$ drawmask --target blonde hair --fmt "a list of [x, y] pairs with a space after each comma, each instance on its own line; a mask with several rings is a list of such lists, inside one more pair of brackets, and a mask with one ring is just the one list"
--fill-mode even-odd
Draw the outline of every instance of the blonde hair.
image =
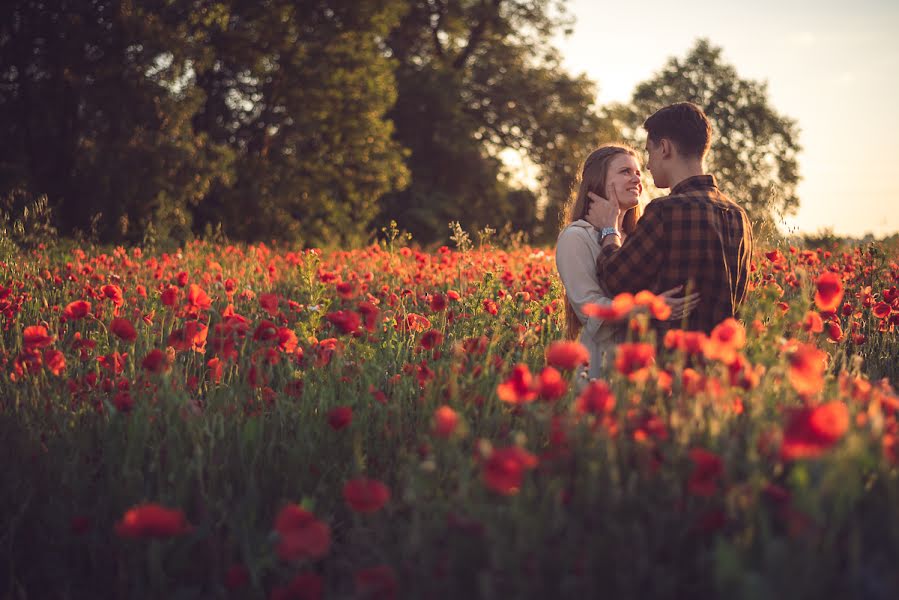
[[[631, 147], [621, 144], [605, 144], [596, 149], [585, 159], [574, 187], [575, 191], [569, 201], [562, 210], [562, 229], [574, 222], [585, 218], [589, 207], [588, 191], [604, 196], [609, 165], [616, 156], [623, 154], [630, 155], [639, 160], [637, 152]], [[576, 340], [582, 326], [566, 294], [565, 299], [566, 338]], [[626, 236], [633, 231], [643, 209], [638, 205], [626, 211], [622, 223], [622, 231]]]

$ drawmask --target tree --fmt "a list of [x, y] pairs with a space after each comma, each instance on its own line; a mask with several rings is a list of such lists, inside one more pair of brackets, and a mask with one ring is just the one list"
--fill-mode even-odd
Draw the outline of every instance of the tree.
[[672, 57], [660, 72], [650, 79], [638, 85], [629, 106], [612, 106], [608, 112], [637, 147], [642, 147], [646, 133], [638, 131], [646, 117], [666, 105], [681, 101], [692, 101], [703, 109], [713, 125], [713, 140], [707, 162], [707, 170], [715, 175], [721, 189], [735, 201], [743, 206], [755, 222], [769, 221], [775, 211], [785, 215], [794, 213], [800, 203], [795, 191], [799, 180], [797, 155], [801, 148], [798, 142], [798, 128], [796, 122], [777, 113], [769, 102], [766, 83], [743, 79], [738, 76], [736, 69], [723, 60], [721, 48], [713, 46], [706, 40], [700, 38], [682, 61]]
[[56, 2], [13, 1], [0, 7], [0, 131], [5, 142], [0, 149], [0, 194], [23, 188], [35, 195], [45, 194], [63, 232], [88, 229], [94, 221], [102, 238], [112, 240], [141, 239], [145, 227], [152, 223], [165, 235], [190, 233], [189, 207], [201, 201], [210, 184], [226, 172], [230, 159], [228, 148], [193, 132], [189, 119], [203, 98], [189, 83], [189, 60], [177, 39], [179, 30], [162, 26], [152, 8], [134, 10], [127, 4], [110, 0]]
[[195, 127], [217, 142], [229, 144], [237, 154], [234, 183], [215, 186], [197, 214], [199, 222], [221, 222], [229, 235], [247, 239], [301, 239], [309, 245], [363, 242], [377, 209], [377, 197], [405, 186], [408, 178], [401, 146], [392, 139], [393, 124], [383, 116], [397, 98], [391, 62], [382, 43], [405, 9], [401, 0], [367, 0], [351, 3], [279, 0], [262, 3], [252, 0], [234, 0], [217, 3], [223, 16], [204, 28], [209, 55], [196, 68], [197, 85], [205, 93], [205, 102], [194, 119]]
[[[385, 195], [381, 201], [382, 222], [394, 219], [418, 239], [425, 242], [446, 238], [448, 221], [459, 221], [468, 228], [490, 225], [500, 227], [521, 210], [521, 203], [534, 196], [515, 192], [516, 184], [505, 174], [499, 154], [508, 147], [524, 153], [540, 170], [541, 193], [547, 202], [550, 228], [558, 228], [555, 212], [568, 197], [576, 166], [609, 127], [593, 109], [595, 86], [584, 77], [573, 77], [560, 68], [559, 56], [550, 43], [551, 36], [568, 22], [560, 4], [519, 0], [415, 0], [386, 42], [397, 63], [398, 100], [388, 117], [396, 123], [396, 139], [410, 150], [411, 185], [404, 191]], [[517, 218], [517, 224], [533, 231], [539, 226], [536, 210], [528, 209], [532, 217], [528, 224]]]

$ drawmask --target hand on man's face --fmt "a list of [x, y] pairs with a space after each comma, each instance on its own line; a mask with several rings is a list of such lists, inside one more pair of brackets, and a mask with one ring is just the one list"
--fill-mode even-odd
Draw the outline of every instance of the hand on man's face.
[[588, 192], [588, 196], [590, 203], [585, 219], [597, 230], [608, 227], [617, 227], [620, 210], [619, 205], [616, 199], [608, 200], [592, 192]]

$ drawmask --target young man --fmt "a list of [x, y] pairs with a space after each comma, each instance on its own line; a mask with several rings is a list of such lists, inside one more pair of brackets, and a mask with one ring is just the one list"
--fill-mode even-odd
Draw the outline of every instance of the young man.
[[711, 127], [703, 111], [693, 103], [678, 103], [661, 109], [647, 119], [643, 126], [649, 136], [646, 144], [647, 166], [658, 188], [671, 188], [670, 195], [650, 201], [635, 229], [622, 246], [620, 233], [616, 227], [619, 211], [617, 198], [606, 199], [592, 193], [587, 219], [600, 233], [601, 250], [597, 260], [597, 272], [601, 283], [611, 294], [647, 289], [657, 293], [683, 284], [685, 293], [699, 292], [699, 304], [687, 317], [685, 323], [656, 322], [657, 331], [680, 327], [708, 333], [725, 318], [734, 317], [745, 298], [752, 250], [751, 224], [744, 210], [724, 195], [717, 187], [714, 177], [704, 173], [703, 161], [710, 144]]

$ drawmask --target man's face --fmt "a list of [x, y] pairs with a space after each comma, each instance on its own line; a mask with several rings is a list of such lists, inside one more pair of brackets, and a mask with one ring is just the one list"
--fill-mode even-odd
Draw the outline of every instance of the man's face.
[[652, 175], [655, 186], [660, 189], [670, 187], [667, 175], [661, 161], [660, 154], [661, 139], [658, 144], [648, 138], [645, 146], [646, 158], [646, 168]]

